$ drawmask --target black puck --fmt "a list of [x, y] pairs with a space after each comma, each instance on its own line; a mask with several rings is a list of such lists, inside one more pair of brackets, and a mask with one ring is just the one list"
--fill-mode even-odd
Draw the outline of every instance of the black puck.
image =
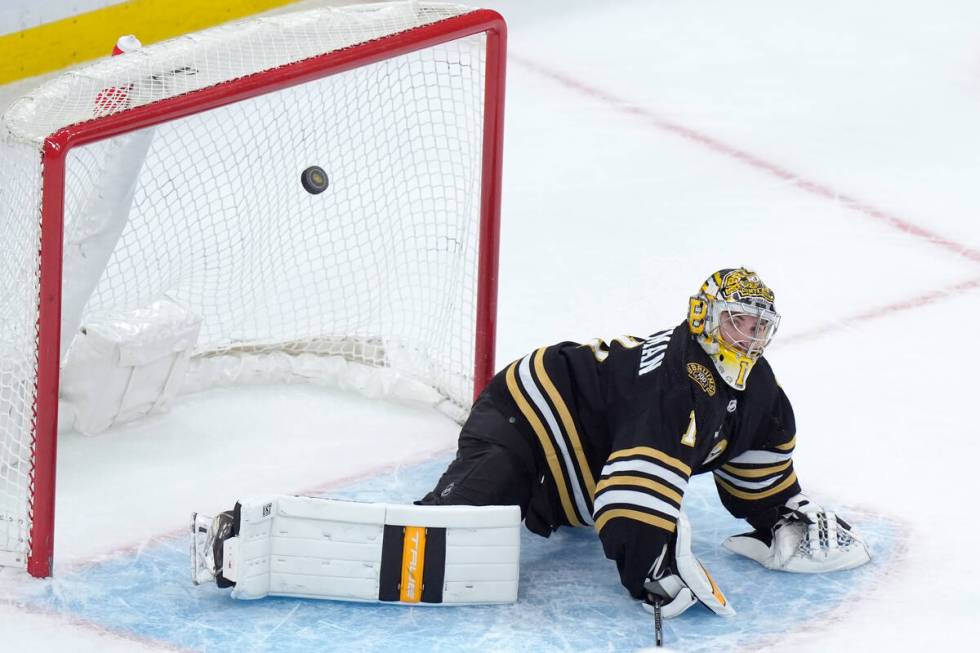
[[301, 173], [301, 183], [305, 190], [311, 194], [319, 194], [328, 188], [329, 184], [328, 176], [322, 168], [318, 166], [310, 166]]

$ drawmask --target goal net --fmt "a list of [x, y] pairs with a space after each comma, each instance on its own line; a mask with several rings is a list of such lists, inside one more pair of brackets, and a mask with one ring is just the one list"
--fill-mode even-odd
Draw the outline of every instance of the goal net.
[[460, 420], [492, 372], [503, 94], [505, 24], [496, 12], [415, 1], [320, 9], [240, 21], [157, 44], [70, 71], [10, 106], [0, 125], [0, 401], [0, 565], [25, 566], [34, 576], [50, 575], [53, 546], [54, 476], [58, 427], [92, 433], [164, 409], [177, 396], [223, 384], [266, 381], [330, 383], [374, 395], [396, 394], [426, 401]]

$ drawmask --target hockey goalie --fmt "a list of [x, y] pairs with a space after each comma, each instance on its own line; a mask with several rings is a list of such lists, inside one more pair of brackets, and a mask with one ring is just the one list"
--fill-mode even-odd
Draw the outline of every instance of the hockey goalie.
[[432, 491], [412, 505], [367, 504], [300, 497], [273, 497], [244, 501], [216, 518], [194, 518], [194, 580], [232, 587], [232, 595], [242, 598], [279, 595], [411, 603], [491, 603], [517, 600], [519, 524], [544, 537], [563, 525], [595, 528], [607, 557], [616, 562], [621, 582], [632, 596], [663, 617], [675, 617], [699, 601], [719, 615], [734, 615], [733, 607], [691, 550], [691, 526], [681, 507], [690, 476], [712, 472], [722, 505], [734, 516], [748, 521], [752, 531], [728, 539], [723, 546], [778, 572], [821, 573], [854, 568], [871, 560], [866, 543], [845, 520], [803, 494], [793, 466], [796, 427], [791, 405], [763, 354], [780, 325], [773, 292], [753, 271], [741, 268], [715, 271], [690, 300], [685, 322], [645, 338], [626, 337], [584, 344], [565, 342], [539, 348], [501, 370], [477, 399], [459, 437], [457, 454]]

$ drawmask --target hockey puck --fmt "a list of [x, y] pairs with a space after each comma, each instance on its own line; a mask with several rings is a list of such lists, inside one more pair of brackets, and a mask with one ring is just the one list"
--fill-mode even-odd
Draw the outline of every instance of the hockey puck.
[[329, 184], [328, 176], [322, 168], [318, 166], [310, 166], [301, 173], [301, 182], [304, 189], [309, 193], [314, 195], [319, 194], [328, 188]]

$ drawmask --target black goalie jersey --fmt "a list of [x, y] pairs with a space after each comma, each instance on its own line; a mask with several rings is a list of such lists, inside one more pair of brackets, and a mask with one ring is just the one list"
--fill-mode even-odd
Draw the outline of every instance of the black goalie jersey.
[[765, 359], [757, 361], [744, 391], [735, 391], [715, 376], [713, 364], [684, 325], [643, 338], [617, 338], [609, 344], [598, 340], [588, 344], [565, 342], [536, 350], [498, 373], [488, 388], [494, 403], [516, 417], [515, 424], [535, 446], [542, 483], [536, 487], [526, 518], [527, 527], [545, 536], [560, 525], [593, 526], [598, 532], [607, 556], [617, 562], [622, 581], [633, 596], [640, 598], [645, 577], [665, 544], [672, 544], [682, 498], [692, 475], [712, 471], [721, 500], [730, 513], [762, 528], [774, 522], [775, 508], [800, 491], [792, 463], [795, 427], [792, 409]]

